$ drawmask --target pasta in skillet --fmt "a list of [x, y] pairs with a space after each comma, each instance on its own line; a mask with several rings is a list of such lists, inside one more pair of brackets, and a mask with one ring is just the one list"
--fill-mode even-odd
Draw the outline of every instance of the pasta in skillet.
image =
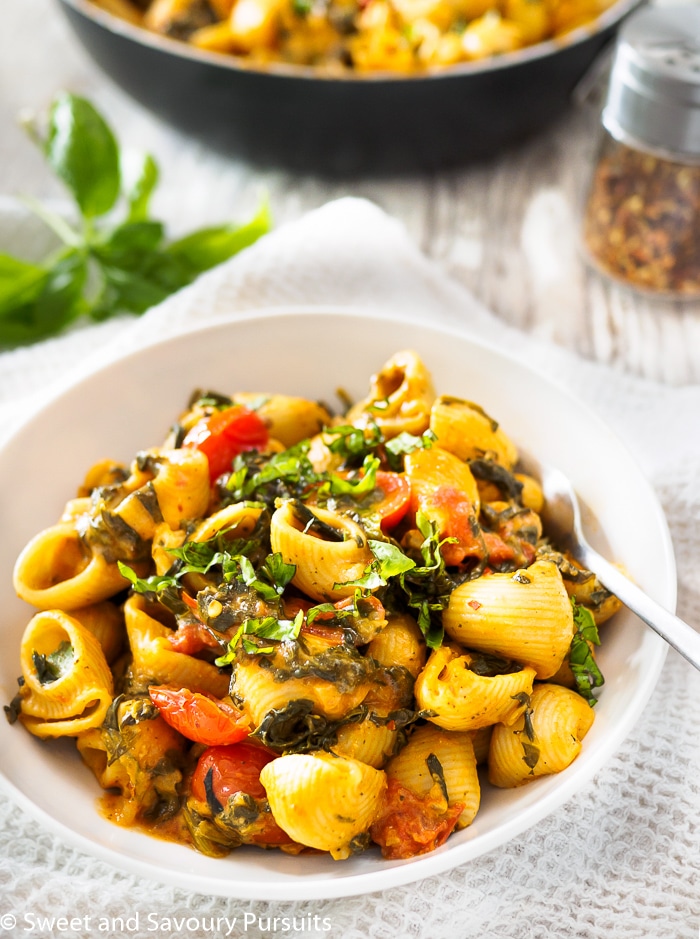
[[99, 7], [135, 25], [191, 44], [194, 48], [244, 57], [258, 66], [276, 62], [313, 66], [325, 72], [409, 72], [483, 60], [555, 38], [596, 20], [615, 0], [315, 0], [118, 0], [93, 0]]
[[105, 791], [103, 809], [116, 823], [140, 827], [217, 857], [245, 844], [296, 853], [321, 850], [340, 860], [376, 845], [388, 860], [429, 852], [476, 818], [483, 786], [514, 787], [565, 769], [576, 757], [593, 720], [595, 695], [604, 680], [595, 661], [597, 626], [615, 612], [618, 601], [549, 541], [541, 525], [542, 494], [536, 480], [517, 472], [518, 449], [497, 422], [472, 402], [435, 393], [431, 376], [416, 352], [402, 350], [372, 377], [367, 397], [335, 417], [322, 404], [279, 394], [197, 392], [161, 446], [138, 453], [128, 468], [106, 460], [92, 467], [59, 521], [35, 537], [17, 559], [15, 591], [37, 609], [22, 638], [20, 688], [7, 713], [38, 738], [69, 736]]

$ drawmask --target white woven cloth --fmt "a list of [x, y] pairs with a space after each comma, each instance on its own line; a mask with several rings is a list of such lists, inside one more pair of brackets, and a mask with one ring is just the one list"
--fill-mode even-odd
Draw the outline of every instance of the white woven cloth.
[[[210, 917], [239, 917], [234, 937], [329, 937], [333, 939], [613, 939], [696, 939], [700, 933], [700, 675], [674, 653], [669, 654], [658, 687], [639, 722], [618, 752], [584, 789], [548, 818], [507, 845], [440, 876], [389, 891], [339, 900], [267, 903], [211, 898], [131, 876], [62, 844], [7, 798], [0, 805], [0, 935], [94, 939], [94, 928], [27, 928], [43, 917], [83, 917], [88, 913], [125, 918], [124, 937], [225, 936], [226, 928], [210, 929]], [[455, 325], [499, 344], [564, 384], [604, 415], [636, 455], [660, 496], [672, 531], [679, 569], [679, 614], [700, 626], [700, 386], [669, 388], [650, 384], [579, 359], [505, 327], [419, 253], [400, 225], [369, 202], [344, 198], [280, 229], [140, 319], [122, 319], [32, 347], [0, 355], [0, 432], [7, 429], [46, 391], [47, 383], [60, 379], [91, 355], [107, 357], [200, 319], [279, 304], [344, 304]], [[17, 917], [16, 928], [3, 931], [8, 911]], [[286, 931], [274, 917], [297, 917]]]

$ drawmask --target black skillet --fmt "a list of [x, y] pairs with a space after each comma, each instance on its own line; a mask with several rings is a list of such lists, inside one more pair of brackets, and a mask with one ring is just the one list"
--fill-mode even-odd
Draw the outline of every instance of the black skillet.
[[276, 65], [263, 70], [251, 68], [240, 58], [202, 52], [186, 44], [152, 34], [109, 15], [86, 0], [59, 0], [72, 28], [99, 66], [132, 96], [167, 121], [217, 149], [265, 166], [280, 166], [303, 172], [326, 174], [377, 173], [440, 169], [485, 159], [534, 134], [560, 116], [570, 104], [571, 93], [638, 0], [619, 0], [595, 24], [571, 33], [567, 41], [552, 41], [479, 63], [454, 66], [439, 72], [412, 76], [328, 77], [310, 68]]

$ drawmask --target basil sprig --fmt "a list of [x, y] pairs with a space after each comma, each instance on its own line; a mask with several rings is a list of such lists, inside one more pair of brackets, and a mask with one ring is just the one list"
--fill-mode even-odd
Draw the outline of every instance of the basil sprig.
[[569, 663], [576, 685], [576, 689], [587, 701], [592, 708], [597, 700], [593, 693], [594, 689], [601, 687], [604, 682], [604, 677], [595, 660], [589, 644], [599, 645], [600, 641], [596, 623], [591, 611], [572, 599], [573, 612], [575, 631], [569, 653]]
[[264, 200], [252, 219], [244, 225], [228, 224], [200, 229], [176, 241], [168, 241], [163, 223], [150, 217], [150, 201], [159, 179], [159, 168], [151, 155], [139, 156], [129, 171], [128, 162], [107, 122], [88, 100], [65, 92], [52, 101], [45, 131], [32, 122], [26, 127], [51, 168], [71, 194], [76, 207], [76, 222], [70, 222], [31, 198], [24, 201], [57, 235], [62, 245], [40, 264], [0, 253], [0, 346], [17, 346], [55, 335], [81, 316], [98, 322], [122, 313], [140, 314], [253, 242], [270, 229], [270, 213]]

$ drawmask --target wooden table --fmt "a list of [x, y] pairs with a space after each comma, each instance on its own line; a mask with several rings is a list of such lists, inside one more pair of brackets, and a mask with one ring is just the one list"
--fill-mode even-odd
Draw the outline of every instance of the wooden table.
[[650, 301], [609, 283], [587, 269], [577, 250], [575, 221], [578, 184], [588, 173], [598, 119], [593, 109], [577, 107], [540, 137], [486, 164], [448, 172], [389, 179], [350, 178], [331, 182], [280, 171], [263, 171], [239, 161], [213, 154], [145, 112], [102, 74], [76, 41], [53, 0], [3, 0], [3, 20], [0, 32], [0, 142], [1, 192], [14, 195], [28, 193], [41, 198], [60, 195], [60, 190], [16, 120], [25, 109], [41, 111], [60, 88], [89, 96], [108, 118], [124, 146], [153, 152], [162, 168], [162, 182], [153, 208], [175, 234], [198, 225], [249, 215], [263, 190], [267, 190], [276, 222], [280, 224], [343, 194], [366, 196], [402, 221], [421, 248], [505, 321], [621, 370], [672, 384], [700, 382], [700, 303]]

